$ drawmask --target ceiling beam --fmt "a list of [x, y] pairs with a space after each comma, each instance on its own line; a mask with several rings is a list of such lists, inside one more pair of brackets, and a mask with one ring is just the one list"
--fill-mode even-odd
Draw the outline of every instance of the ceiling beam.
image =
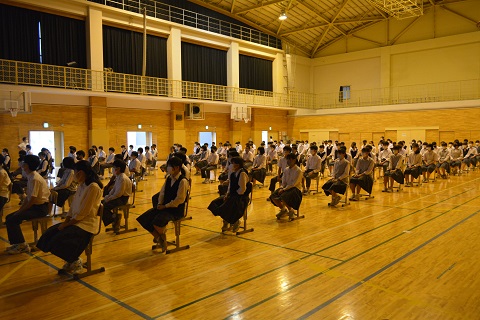
[[460, 13], [445, 6], [440, 7], [444, 10], [445, 10], [466, 20], [476, 25], [477, 23], [478, 22], [468, 17], [463, 14]]
[[316, 45], [314, 47], [310, 54], [310, 57], [313, 58], [319, 47], [323, 41], [325, 37], [328, 33], [332, 25], [330, 23], [325, 29]]
[[[362, 18], [347, 20], [338, 20], [333, 23], [335, 25], [340, 25], [352, 23], [360, 23], [376, 21], [381, 21], [388, 20], [382, 17], [373, 17], [371, 18]], [[305, 25], [301, 27], [295, 29], [287, 30], [279, 34], [279, 36], [282, 36], [300, 32], [312, 29], [317, 28], [323, 27], [328, 25], [328, 23], [320, 23], [315, 25], [307, 26]]]
[[[286, 15], [287, 14], [292, 4], [295, 0], [289, 0], [289, 1], [285, 10]], [[278, 35], [282, 27], [283, 23], [286, 20], [281, 20], [278, 28], [276, 34]]]
[[308, 30], [312, 29], [317, 28], [323, 27], [328, 25], [328, 23], [323, 23], [319, 24], [310, 26], [304, 26], [296, 29], [290, 30], [288, 30], [279, 34], [279, 36], [283, 36], [292, 34]]
[[355, 38], [368, 42], [375, 44], [379, 46], [383, 46], [384, 44], [385, 43], [378, 42], [373, 40], [358, 36], [354, 34], [349, 35], [354, 38]]
[[389, 42], [388, 44], [391, 45], [395, 44], [397, 40], [407, 32], [415, 23], [419, 20], [420, 16], [418, 16], [411, 22], [396, 36], [390, 41]]
[[237, 10], [232, 13], [236, 14], [240, 14], [243, 13], [260, 8], [267, 6], [273, 5], [279, 3], [286, 1], [284, 0], [272, 0], [270, 1], [262, 1], [258, 4], [247, 8]]
[[235, 5], [236, 0], [232, 0], [231, 9], [230, 8], [230, 13], [233, 13]]

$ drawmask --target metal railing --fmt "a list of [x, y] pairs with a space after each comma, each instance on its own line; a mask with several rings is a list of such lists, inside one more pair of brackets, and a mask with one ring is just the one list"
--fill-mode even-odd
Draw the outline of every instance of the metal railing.
[[361, 90], [350, 90], [350, 99], [343, 99], [339, 92], [315, 94], [290, 91], [288, 94], [195, 82], [183, 81], [104, 71], [99, 71], [0, 59], [0, 83], [82, 90], [98, 92], [112, 92], [129, 94], [214, 101], [273, 107], [312, 109], [326, 109], [356, 107], [454, 101], [480, 99], [480, 79], [465, 80], [439, 83]]
[[88, 1], [136, 13], [143, 14], [143, 7], [145, 7], [148, 16], [211, 32], [267, 46], [278, 49], [282, 48], [281, 40], [275, 37], [255, 29], [243, 26], [205, 15], [152, 0], [86, 0]]

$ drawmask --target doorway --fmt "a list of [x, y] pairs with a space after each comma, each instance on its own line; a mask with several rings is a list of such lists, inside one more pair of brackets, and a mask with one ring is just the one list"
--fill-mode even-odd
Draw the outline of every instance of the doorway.
[[54, 166], [59, 167], [63, 159], [64, 155], [64, 143], [63, 132], [57, 131], [29, 131], [29, 139], [33, 154], [36, 155], [40, 152], [42, 148], [48, 149], [51, 153], [54, 160]]
[[141, 147], [145, 150], [145, 146], [151, 146], [152, 142], [152, 133], [150, 132], [136, 131], [128, 131], [127, 134], [127, 144], [132, 146], [133, 144], [135, 152], [139, 147]]
[[205, 145], [203, 144], [208, 143], [209, 148], [210, 147], [212, 146], [212, 142], [215, 142], [216, 144], [216, 132], [199, 132], [199, 140], [200, 145]]
[[262, 141], [265, 142], [266, 146], [270, 140], [269, 139], [269, 132], [267, 131], [262, 131]]

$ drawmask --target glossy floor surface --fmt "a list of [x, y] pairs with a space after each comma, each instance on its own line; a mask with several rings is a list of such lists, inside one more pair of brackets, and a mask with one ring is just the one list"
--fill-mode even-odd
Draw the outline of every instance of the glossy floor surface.
[[[266, 199], [269, 194], [268, 188], [255, 189], [248, 221], [254, 232], [238, 236], [221, 234], [221, 220], [205, 208], [217, 195], [217, 184], [202, 184], [200, 177], [194, 175], [189, 213], [194, 219], [182, 223], [181, 243], [190, 245], [190, 249], [167, 255], [151, 250], [152, 236], [138, 226], [135, 218], [151, 207], [150, 197], [160, 189], [164, 181], [162, 173], [157, 171], [139, 186], [144, 191], [137, 194], [136, 207], [131, 210], [130, 225], [139, 227], [138, 231], [122, 235], [103, 232], [94, 240], [93, 267], [105, 266], [106, 271], [77, 281], [56, 274], [63, 262], [53, 255], [40, 252], [10, 256], [0, 253], [0, 319], [305, 319], [480, 319], [480, 313], [480, 198], [480, 169], [461, 176], [456, 176], [393, 193], [381, 193], [382, 182], [376, 181], [374, 188], [374, 199], [362, 200], [345, 207], [331, 208], [327, 206], [330, 198], [321, 193], [304, 197], [301, 209], [306, 218], [290, 222], [276, 220], [275, 215], [278, 211]], [[6, 214], [18, 209], [18, 197], [14, 196], [5, 209]], [[22, 228], [27, 239], [33, 241], [31, 223], [23, 223]], [[6, 231], [4, 227], [0, 230], [1, 250], [8, 246]], [[174, 234], [171, 229], [166, 233], [170, 241]]]

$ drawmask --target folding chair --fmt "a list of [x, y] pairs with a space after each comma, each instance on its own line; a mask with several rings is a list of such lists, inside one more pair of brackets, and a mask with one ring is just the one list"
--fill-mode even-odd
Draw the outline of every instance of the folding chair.
[[[73, 275], [73, 279], [77, 280], [91, 275], [100, 273], [105, 271], [105, 268], [103, 266], [97, 269], [92, 269], [92, 263], [93, 241], [95, 236], [99, 235], [101, 231], [103, 212], [103, 206], [104, 205], [100, 204], [97, 214], [99, 218], [99, 223], [98, 232], [92, 235], [88, 245], [84, 252], [85, 252], [87, 258], [86, 263], [82, 266], [88, 270], [84, 273]], [[59, 269], [58, 274], [60, 275], [69, 274], [63, 269]]]
[[[7, 202], [5, 203], [9, 203], [11, 198], [12, 191], [13, 185], [12, 181], [8, 186], [8, 195]], [[0, 228], [6, 227], [3, 221], [4, 210], [4, 206], [0, 211]]]
[[305, 216], [304, 215], [300, 215], [300, 206], [298, 210], [295, 210], [295, 214], [293, 218], [289, 218], [289, 221], [292, 221], [305, 218]]
[[316, 190], [310, 192], [310, 194], [314, 195], [318, 193], [319, 193], [319, 182], [321, 178], [320, 175], [322, 174], [318, 173], [320, 174], [315, 178], [311, 180], [315, 180], [316, 182]]
[[[167, 247], [166, 254], [168, 254], [183, 250], [189, 249], [191, 247], [188, 245], [184, 246], [180, 246], [180, 240], [181, 222], [182, 222], [189, 219], [187, 218], [188, 210], [190, 195], [189, 197], [190, 191], [187, 191], [183, 217], [177, 220], [172, 221], [174, 227], [176, 240], [174, 241], [167, 241]], [[152, 245], [152, 250], [159, 249], [163, 248], [159, 245], [161, 244], [156, 244]], [[174, 246], [176, 247], [172, 249], [168, 249], [168, 246]]]
[[[32, 243], [28, 243], [32, 246], [36, 246], [39, 236], [38, 238], [38, 233], [39, 225], [42, 235], [47, 229], [47, 222], [53, 220], [54, 216], [49, 213], [47, 216], [33, 219], [29, 220], [28, 221], [32, 223], [32, 228], [34, 235], [34, 240]], [[35, 252], [35, 249], [31, 250]]]
[[[134, 228], [130, 229], [128, 224], [129, 216], [129, 212], [131, 205], [127, 203], [127, 204], [120, 206], [114, 208], [113, 211], [114, 214], [118, 215], [119, 210], [122, 210], [125, 223], [122, 227], [120, 224], [121, 219], [118, 219], [118, 220], [112, 228], [108, 228], [107, 227], [106, 232], [111, 231], [115, 231], [113, 232], [117, 235], [137, 231], [137, 228]], [[120, 229], [125, 229], [121, 231], [120, 230]]]
[[253, 195], [253, 188], [251, 192], [250, 191], [249, 200], [247, 205], [245, 208], [243, 216], [243, 226], [240, 226], [240, 228], [244, 230], [240, 231], [238, 231], [237, 230], [236, 235], [240, 235], [246, 233], [252, 232], [255, 230], [252, 228], [247, 228], [248, 209], [251, 203], [252, 203]]
[[[351, 204], [350, 203], [348, 197], [349, 188], [350, 182], [350, 176], [348, 176], [347, 179], [346, 186], [346, 190], [344, 196], [343, 194], [344, 200], [342, 204], [342, 207], [344, 207]], [[329, 207], [335, 207], [337, 206], [332, 206], [330, 202], [328, 204]]]
[[[56, 212], [57, 205], [58, 193], [54, 190], [52, 188], [51, 192], [52, 200], [54, 204], [53, 211], [53, 217], [55, 217], [59, 216]], [[75, 194], [73, 193], [68, 197], [67, 201], [69, 205], [70, 208]], [[65, 210], [65, 206], [66, 205], [62, 206], [62, 212], [61, 217], [65, 216], [66, 211]]]

